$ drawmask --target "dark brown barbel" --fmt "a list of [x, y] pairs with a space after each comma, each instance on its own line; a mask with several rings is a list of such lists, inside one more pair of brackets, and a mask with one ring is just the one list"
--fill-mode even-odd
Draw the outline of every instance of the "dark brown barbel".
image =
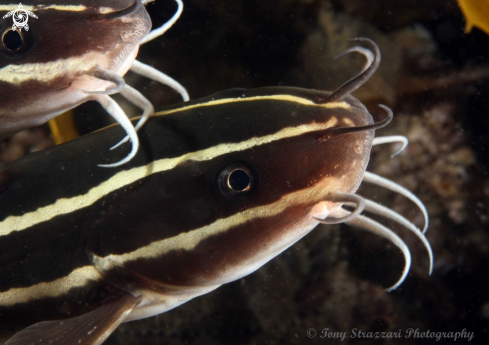
[[384, 105], [378, 105], [387, 112], [387, 117], [379, 122], [369, 125], [361, 126], [345, 127], [333, 128], [328, 130], [326, 134], [320, 136], [318, 139], [319, 142], [323, 142], [337, 136], [344, 134], [359, 132], [378, 129], [386, 126], [392, 121], [393, 117], [393, 113], [391, 109]]
[[345, 83], [341, 86], [328, 97], [324, 99], [318, 99], [320, 104], [324, 103], [335, 102], [341, 100], [346, 96], [350, 94], [366, 82], [376, 71], [381, 61], [381, 54], [378, 45], [373, 41], [367, 38], [355, 38], [348, 41], [351, 42], [359, 42], [366, 43], [373, 51], [372, 55], [372, 51], [359, 46], [352, 47], [334, 58], [337, 59], [351, 52], [358, 52], [364, 55], [368, 59], [362, 71], [355, 77]]

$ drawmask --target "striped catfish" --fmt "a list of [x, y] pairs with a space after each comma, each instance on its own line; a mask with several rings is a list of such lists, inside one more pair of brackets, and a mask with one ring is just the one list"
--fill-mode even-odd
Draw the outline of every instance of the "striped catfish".
[[417, 203], [427, 215], [421, 202], [401, 186], [365, 171], [372, 145], [393, 139], [374, 140], [374, 130], [384, 126], [393, 118], [390, 109], [381, 105], [387, 116], [376, 124], [366, 108], [350, 94], [372, 75], [380, 62], [380, 53], [375, 43], [367, 39], [355, 39], [371, 48], [355, 47], [348, 50], [363, 53], [367, 58], [366, 66], [360, 74], [333, 93], [296, 88], [276, 87], [220, 92], [208, 97], [169, 107], [155, 114], [140, 131], [141, 148], [134, 158], [122, 167], [102, 169], [91, 163], [102, 158], [92, 153], [123, 134], [123, 128], [115, 125], [53, 148], [26, 156], [0, 168], [0, 331], [7, 345], [30, 344], [100, 344], [121, 323], [159, 314], [253, 272], [306, 235], [320, 223], [346, 223], [374, 232], [393, 242], [404, 254], [405, 266], [400, 279], [387, 290], [395, 289], [406, 278], [411, 260], [409, 249], [397, 235], [379, 223], [359, 214], [364, 210], [389, 218], [409, 229], [424, 242], [432, 262], [430, 245], [420, 230], [402, 216], [354, 193], [363, 179], [399, 192]]
[[[184, 101], [188, 100], [188, 93], [179, 83], [152, 67], [135, 60], [140, 45], [153, 39], [168, 30], [179, 17], [183, 8], [182, 0], [175, 0], [179, 9], [165, 25], [150, 32], [151, 20], [144, 6], [149, 0], [64, 0], [60, 1], [42, 0], [25, 0], [22, 9], [33, 14], [38, 18], [29, 20], [29, 30], [12, 28], [12, 15], [19, 7], [16, 1], [0, 2], [0, 14], [6, 13], [0, 21], [0, 140], [30, 127], [42, 124], [64, 112], [90, 100], [97, 101], [125, 130], [128, 135], [123, 141], [132, 140], [132, 149], [127, 157], [109, 166], [117, 166], [129, 161], [137, 152], [139, 144], [136, 132], [154, 112], [154, 107], [140, 92], [124, 83], [122, 76], [130, 69], [137, 73], [170, 86], [182, 95]], [[141, 121], [134, 127], [121, 107], [108, 95], [118, 93], [144, 111]]]

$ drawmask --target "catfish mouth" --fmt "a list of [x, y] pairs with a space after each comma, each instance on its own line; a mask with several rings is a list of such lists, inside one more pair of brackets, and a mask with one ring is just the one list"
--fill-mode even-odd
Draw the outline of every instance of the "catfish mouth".
[[105, 38], [103, 43], [95, 51], [100, 54], [99, 60], [94, 63], [117, 73], [122, 76], [128, 71], [131, 66], [132, 61], [136, 58], [141, 40], [149, 33], [151, 26], [151, 20], [141, 0], [133, 0], [132, 4], [125, 8], [107, 13], [99, 14], [86, 20], [90, 22], [101, 30], [118, 33], [110, 42], [109, 37]]
[[325, 200], [317, 203], [312, 207], [306, 217], [312, 220], [323, 219], [327, 218], [329, 215], [338, 210], [341, 209], [342, 205], [343, 204], [327, 200]]

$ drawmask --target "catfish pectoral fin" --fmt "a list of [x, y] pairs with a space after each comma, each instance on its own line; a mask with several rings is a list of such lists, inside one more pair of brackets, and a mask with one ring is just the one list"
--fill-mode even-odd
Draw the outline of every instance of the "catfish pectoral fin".
[[40, 322], [30, 326], [19, 332], [7, 341], [5, 345], [45, 344], [56, 345], [82, 344], [89, 345], [94, 345], [101, 344], [116, 328], [141, 300], [129, 294], [125, 294], [120, 297], [108, 301], [100, 307], [89, 313], [70, 319], [55, 321]]

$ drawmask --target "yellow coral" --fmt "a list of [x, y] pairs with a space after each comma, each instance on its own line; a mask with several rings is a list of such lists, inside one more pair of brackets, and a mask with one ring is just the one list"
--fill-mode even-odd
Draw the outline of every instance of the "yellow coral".
[[489, 35], [489, 0], [457, 0], [466, 20], [465, 32], [469, 33], [474, 26], [480, 29]]

